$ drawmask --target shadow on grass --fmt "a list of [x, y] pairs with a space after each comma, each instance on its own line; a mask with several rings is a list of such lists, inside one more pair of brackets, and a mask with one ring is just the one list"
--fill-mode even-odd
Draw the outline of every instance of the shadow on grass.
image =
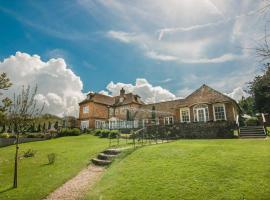
[[13, 189], [16, 189], [14, 187], [10, 186], [9, 187], [2, 190], [0, 190], [0, 194], [3, 193], [4, 193]]

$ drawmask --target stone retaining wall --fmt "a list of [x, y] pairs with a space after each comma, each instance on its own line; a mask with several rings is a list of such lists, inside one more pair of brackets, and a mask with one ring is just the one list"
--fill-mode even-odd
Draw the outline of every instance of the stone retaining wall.
[[[6, 146], [13, 145], [15, 143], [16, 139], [14, 138], [0, 138], [0, 147], [4, 147]], [[32, 142], [46, 140], [45, 138], [19, 138], [19, 143], [23, 143]]]
[[151, 126], [147, 127], [147, 133], [151, 133], [153, 135], [159, 135], [159, 137], [165, 138], [165, 137], [178, 139], [179, 138], [196, 139], [196, 138], [200, 139], [219, 138], [233, 138], [234, 136], [234, 130], [236, 129], [236, 125], [234, 123], [228, 122], [210, 122], [206, 123], [180, 123], [172, 125], [160, 126]]

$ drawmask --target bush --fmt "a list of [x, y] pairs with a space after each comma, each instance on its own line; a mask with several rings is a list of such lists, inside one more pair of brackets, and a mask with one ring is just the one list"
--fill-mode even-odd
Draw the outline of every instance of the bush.
[[110, 138], [117, 138], [120, 134], [121, 133], [117, 130], [114, 130], [110, 131], [110, 135], [109, 133]]
[[81, 135], [81, 133], [80, 129], [76, 128], [71, 129], [69, 128], [62, 128], [60, 132], [58, 133], [58, 137], [71, 136], [76, 136]]
[[23, 157], [25, 158], [34, 157], [36, 153], [37, 152], [31, 149], [28, 149], [25, 153], [24, 151]]
[[55, 153], [51, 153], [47, 155], [48, 161], [49, 166], [50, 165], [55, 163], [56, 155]]
[[94, 132], [95, 137], [96, 136], [100, 136], [100, 135], [103, 130], [101, 129], [96, 129]]
[[10, 138], [10, 135], [7, 133], [2, 133], [1, 135], [0, 133], [0, 138]]
[[110, 134], [110, 130], [107, 130], [105, 129], [101, 131], [100, 136], [102, 138], [108, 138]]
[[44, 134], [43, 134], [39, 133], [41, 134], [37, 133], [35, 134], [33, 133], [29, 133], [24, 136], [27, 138], [44, 138]]
[[258, 119], [255, 117], [251, 117], [253, 118], [249, 118], [245, 120], [245, 124], [248, 126], [257, 126], [259, 123]]

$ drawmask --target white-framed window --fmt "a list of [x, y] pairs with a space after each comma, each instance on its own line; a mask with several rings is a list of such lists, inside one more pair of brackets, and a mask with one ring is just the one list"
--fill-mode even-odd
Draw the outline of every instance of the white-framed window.
[[83, 112], [84, 114], [89, 113], [89, 106], [84, 106], [83, 108]]
[[209, 116], [208, 105], [204, 104], [200, 104], [195, 106], [194, 106], [193, 110], [194, 116], [194, 121], [197, 122], [205, 122], [209, 121]]
[[82, 128], [80, 129], [84, 129], [89, 128], [89, 120], [85, 120], [81, 121], [80, 127]]
[[114, 116], [114, 108], [110, 107], [109, 110], [109, 116]]
[[101, 120], [95, 120], [95, 128], [96, 128], [100, 129], [105, 127], [105, 121]]
[[180, 116], [181, 122], [190, 122], [190, 112], [189, 108], [181, 108], [180, 111]]
[[173, 124], [174, 120], [173, 121], [173, 116], [167, 116], [169, 117], [164, 117], [164, 123], [165, 125], [169, 125]]
[[143, 127], [147, 126], [149, 122], [149, 120], [147, 119], [143, 119], [142, 122]]
[[214, 117], [214, 121], [226, 120], [226, 117], [225, 104], [214, 104], [213, 107]]

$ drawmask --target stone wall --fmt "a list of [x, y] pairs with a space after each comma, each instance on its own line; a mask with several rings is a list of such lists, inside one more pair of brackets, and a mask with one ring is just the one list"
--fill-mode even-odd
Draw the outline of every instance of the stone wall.
[[223, 121], [225, 122], [219, 122], [197, 123], [180, 123], [172, 125], [160, 126], [151, 126], [147, 127], [147, 131], [145, 132], [164, 138], [168, 137], [169, 138], [177, 139], [181, 138], [194, 139], [199, 138], [197, 139], [222, 138], [233, 138], [234, 136], [234, 131], [232, 130], [236, 129], [236, 125], [234, 123]]
[[[3, 147], [15, 144], [16, 139], [14, 138], [0, 138], [0, 147]], [[31, 142], [40, 141], [47, 140], [44, 138], [19, 138], [19, 143], [24, 143]]]

